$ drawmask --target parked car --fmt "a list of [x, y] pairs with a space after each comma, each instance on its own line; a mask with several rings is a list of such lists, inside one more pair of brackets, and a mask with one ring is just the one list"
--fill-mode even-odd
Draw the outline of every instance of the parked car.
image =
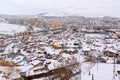
[[106, 63], [114, 64], [112, 63], [114, 63], [114, 59], [113, 58], [109, 58]]
[[105, 63], [106, 63], [108, 58], [106, 57], [100, 57], [99, 60], [100, 62]]
[[117, 58], [117, 63], [120, 64], [120, 57]]

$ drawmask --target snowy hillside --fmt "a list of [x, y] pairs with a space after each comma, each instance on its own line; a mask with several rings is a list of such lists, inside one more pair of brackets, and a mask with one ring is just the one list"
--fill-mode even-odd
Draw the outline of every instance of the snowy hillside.
[[0, 23], [0, 33], [7, 34], [12, 34], [16, 32], [23, 32], [27, 29], [26, 28], [25, 26], [21, 26], [17, 25], [4, 23]]
[[47, 17], [52, 16], [57, 16], [55, 17], [64, 16], [79, 16], [81, 14], [77, 13], [75, 13], [71, 12], [73, 13], [69, 12], [50, 12], [48, 13], [42, 13], [37, 15], [40, 16], [49, 16]]

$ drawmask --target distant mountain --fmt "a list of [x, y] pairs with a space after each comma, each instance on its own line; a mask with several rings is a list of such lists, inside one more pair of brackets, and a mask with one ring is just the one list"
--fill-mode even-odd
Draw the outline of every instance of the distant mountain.
[[0, 19], [15, 19], [19, 18], [23, 19], [30, 18], [38, 18], [38, 15], [8, 15], [0, 14]]
[[52, 12], [48, 13], [41, 13], [37, 15], [40, 17], [44, 16], [47, 17], [60, 17], [73, 16], [80, 16], [79, 13], [70, 13], [64, 12], [66, 13], [62, 12]]

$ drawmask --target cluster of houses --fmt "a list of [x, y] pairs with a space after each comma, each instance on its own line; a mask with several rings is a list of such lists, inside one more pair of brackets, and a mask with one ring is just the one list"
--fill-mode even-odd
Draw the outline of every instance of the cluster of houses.
[[[6, 37], [5, 38], [1, 37], [0, 40], [0, 57], [1, 61], [11, 63], [12, 67], [14, 67], [13, 72], [17, 72], [14, 74], [10, 75], [3, 75], [2, 77], [9, 79], [10, 78], [6, 76], [9, 76], [14, 79], [25, 77], [33, 76], [39, 74], [39, 75], [43, 73], [49, 72], [51, 70], [56, 69], [62, 66], [67, 66], [67, 63], [70, 63], [69, 64], [75, 61], [82, 62], [88, 62], [113, 63], [113, 57], [117, 58], [116, 59], [116, 64], [120, 64], [120, 40], [117, 38], [113, 38], [107, 37], [111, 35], [110, 34], [101, 32], [97, 33], [93, 30], [93, 33], [90, 34], [83, 30], [75, 27], [71, 27], [66, 29], [65, 28], [53, 29], [45, 30], [41, 30], [32, 32], [16, 33], [12, 36]], [[80, 67], [78, 67], [76, 72], [80, 71]], [[83, 57], [81, 60], [79, 56]], [[0, 74], [2, 74], [2, 70], [0, 71], [1, 73]], [[74, 72], [70, 71], [71, 72], [73, 73]]]

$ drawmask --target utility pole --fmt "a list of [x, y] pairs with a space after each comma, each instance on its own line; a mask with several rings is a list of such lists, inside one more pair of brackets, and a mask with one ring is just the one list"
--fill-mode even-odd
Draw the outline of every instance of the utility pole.
[[81, 55], [79, 54], [80, 66], [80, 80], [82, 80], [82, 74], [81, 63], [82, 65], [81, 58], [80, 59]]
[[115, 69], [115, 59], [116, 55], [115, 54], [114, 59], [113, 70], [113, 79], [111, 80], [116, 80], [116, 76]]
[[92, 74], [92, 80], [94, 80], [94, 74]]

